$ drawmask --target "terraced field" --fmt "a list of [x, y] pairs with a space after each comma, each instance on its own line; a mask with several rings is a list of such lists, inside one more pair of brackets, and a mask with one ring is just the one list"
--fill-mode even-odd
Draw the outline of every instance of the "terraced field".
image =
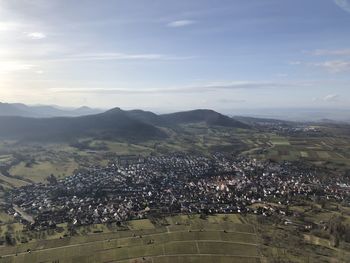
[[[195, 217], [180, 216], [166, 219], [167, 225], [154, 225], [148, 220], [139, 221], [129, 223], [133, 230], [123, 231], [112, 231], [107, 233], [91, 234], [48, 240], [38, 240], [12, 247], [0, 247], [0, 262], [15, 263], [49, 262], [54, 263], [87, 262], [91, 263], [100, 262], [131, 262], [223, 262], [248, 262], [261, 262], [259, 250], [258, 239], [253, 226], [240, 220], [238, 215], [231, 215], [224, 217], [219, 215], [210, 217], [205, 220]], [[148, 229], [141, 229], [144, 225]]]

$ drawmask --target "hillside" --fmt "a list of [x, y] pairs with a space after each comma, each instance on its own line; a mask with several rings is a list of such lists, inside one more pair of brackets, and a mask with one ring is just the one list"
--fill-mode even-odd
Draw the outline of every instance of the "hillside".
[[28, 112], [24, 110], [13, 105], [14, 104], [2, 103], [0, 101], [0, 116], [28, 116], [32, 115]]
[[77, 138], [90, 136], [99, 138], [108, 139], [120, 138], [131, 139], [142, 139], [161, 138], [166, 135], [157, 128], [153, 126], [131, 118], [123, 111], [115, 109], [101, 114], [78, 117], [35, 118], [15, 117], [0, 117], [1, 126], [0, 127], [0, 137], [3, 138], [17, 139], [36, 140], [63, 141]]
[[173, 124], [177, 124], [194, 123], [203, 122], [210, 126], [221, 126], [225, 127], [244, 128], [249, 128], [248, 125], [227, 116], [219, 113], [212, 110], [202, 109], [187, 111], [161, 115], [162, 118]]
[[159, 127], [165, 127], [170, 128], [178, 124], [203, 122], [210, 126], [220, 126], [238, 128], [248, 128], [249, 126], [243, 123], [211, 110], [198, 110], [162, 115], [158, 115], [153, 113], [140, 110], [124, 111], [118, 108], [115, 108], [103, 113], [78, 117], [33, 118], [14, 116], [0, 116], [0, 121], [2, 124], [0, 128], [0, 138], [11, 139], [39, 140], [52, 141], [67, 141], [78, 138], [85, 137], [91, 137], [103, 139], [129, 139], [144, 140], [162, 138], [167, 136]]
[[166, 119], [161, 117], [161, 116], [149, 111], [137, 110], [131, 110], [126, 112], [130, 117], [135, 119], [152, 125], [161, 126], [166, 126], [169, 124]]

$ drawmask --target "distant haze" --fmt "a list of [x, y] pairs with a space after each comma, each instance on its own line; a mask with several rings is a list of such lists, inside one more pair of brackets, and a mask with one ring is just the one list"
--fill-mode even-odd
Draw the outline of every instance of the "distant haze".
[[236, 110], [228, 111], [235, 115], [254, 117], [261, 118], [267, 118], [283, 120], [296, 121], [335, 121], [346, 122], [350, 123], [350, 109], [328, 109], [316, 108], [312, 109], [308, 108], [267, 108], [263, 109], [254, 109]]

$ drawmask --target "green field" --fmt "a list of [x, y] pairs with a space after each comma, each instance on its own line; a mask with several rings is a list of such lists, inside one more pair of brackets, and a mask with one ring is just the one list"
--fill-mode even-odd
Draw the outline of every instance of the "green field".
[[277, 135], [273, 133], [254, 133], [252, 134], [240, 133], [239, 136], [242, 141], [251, 149], [242, 153], [262, 160], [271, 159], [277, 161], [297, 161], [302, 160], [312, 164], [333, 169], [338, 169], [342, 171], [350, 168], [350, 138], [345, 136], [336, 136], [332, 137], [322, 136], [310, 136], [306, 137], [300, 136], [291, 137], [287, 136]]
[[28, 184], [29, 184], [29, 183], [20, 179], [5, 176], [0, 173], [0, 181], [7, 184], [12, 187], [19, 187], [24, 186]]
[[28, 168], [24, 162], [22, 162], [9, 170], [11, 175], [28, 179], [34, 182], [43, 182], [43, 180], [52, 174], [58, 177], [62, 177], [66, 176], [71, 175], [78, 166], [76, 162], [69, 160], [65, 161], [61, 161], [56, 162], [52, 161], [44, 161], [36, 163], [29, 167]]

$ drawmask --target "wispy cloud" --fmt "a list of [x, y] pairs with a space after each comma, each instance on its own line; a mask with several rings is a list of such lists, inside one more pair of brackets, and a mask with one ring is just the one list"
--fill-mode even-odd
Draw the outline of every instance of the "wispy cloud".
[[33, 32], [25, 34], [28, 35], [26, 36], [34, 40], [38, 40], [46, 38], [46, 35], [44, 33], [40, 32]]
[[226, 82], [210, 83], [206, 85], [195, 86], [191, 88], [193, 88], [199, 90], [208, 90], [206, 91], [221, 90], [242, 89], [253, 89], [268, 88], [272, 88], [287, 87], [296, 86], [294, 85], [296, 84], [284, 82], [286, 83], [278, 82], [268, 82], [260, 81], [262, 82], [256, 81], [258, 82], [244, 81], [236, 81], [232, 82]]
[[316, 50], [305, 52], [313, 56], [326, 57], [334, 57], [327, 60], [314, 62], [292, 61], [288, 63], [291, 65], [300, 65], [316, 67], [322, 68], [332, 73], [339, 73], [343, 72], [350, 71], [350, 59], [349, 61], [350, 53], [350, 49], [314, 49]]
[[350, 4], [349, 0], [334, 0], [335, 3], [341, 8], [345, 11], [349, 12], [350, 14]]
[[97, 61], [102, 60], [100, 61], [109, 60], [139, 60], [158, 61], [181, 60], [189, 60], [195, 58], [192, 56], [175, 56], [162, 54], [144, 53], [131, 54], [123, 53], [117, 53], [111, 52], [113, 53], [88, 53], [74, 54], [66, 55], [56, 59], [51, 60], [58, 61]]
[[323, 99], [324, 101], [329, 102], [333, 102], [338, 101], [339, 97], [339, 95], [337, 94], [328, 94], [330, 95], [326, 95]]
[[0, 74], [3, 73], [8, 73], [22, 71], [27, 71], [32, 69], [36, 67], [35, 65], [19, 61], [0, 61]]
[[338, 73], [348, 71], [350, 71], [350, 61], [342, 60], [333, 60], [331, 61], [326, 61], [319, 63], [310, 63], [310, 65], [323, 68], [330, 72], [334, 73]]
[[75, 58], [85, 60], [185, 60], [193, 58], [194, 57], [179, 56], [175, 56], [160, 54], [145, 53], [143, 54], [135, 54], [115, 53], [87, 53], [89, 54], [85, 54], [73, 55], [72, 58]]
[[170, 27], [175, 27], [173, 28], [179, 27], [183, 27], [191, 25], [197, 22], [193, 21], [194, 20], [176, 20], [178, 21], [173, 21], [167, 24]]
[[317, 56], [350, 56], [350, 49], [336, 49], [332, 50], [326, 49], [318, 49], [313, 51], [312, 50], [311, 54]]
[[246, 102], [246, 100], [240, 99], [219, 99], [218, 102], [220, 103], [229, 104], [238, 103], [242, 103]]
[[211, 92], [227, 90], [246, 89], [254, 89], [273, 88], [296, 87], [305, 86], [309, 84], [303, 83], [295, 83], [261, 82], [250, 82], [236, 81], [238, 82], [220, 83], [212, 83], [200, 85], [192, 85], [179, 87], [159, 88], [152, 88], [148, 89], [144, 88], [84, 88], [54, 88], [50, 90], [54, 92], [65, 93], [83, 93], [106, 94], [156, 94], [179, 93], [196, 93]]
[[292, 65], [300, 65], [303, 63], [300, 61], [290, 61], [289, 64]]

